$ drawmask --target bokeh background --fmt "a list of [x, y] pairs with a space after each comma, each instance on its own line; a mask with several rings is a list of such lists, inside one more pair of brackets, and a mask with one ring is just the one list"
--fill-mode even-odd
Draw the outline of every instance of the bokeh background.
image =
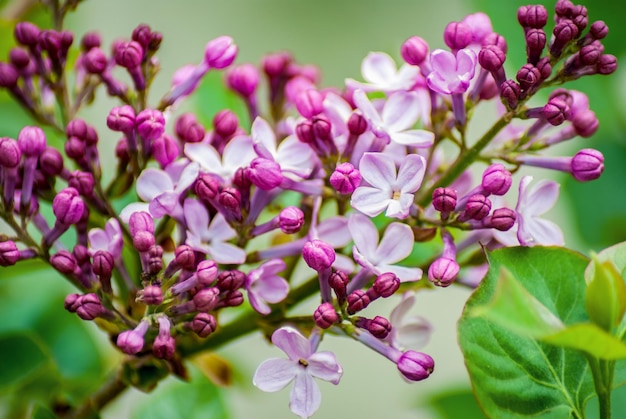
[[[516, 22], [516, 10], [524, 1], [454, 0], [425, 1], [419, 0], [229, 0], [86, 0], [66, 20], [78, 39], [86, 31], [99, 31], [106, 46], [118, 38], [128, 38], [136, 25], [144, 22], [165, 35], [158, 55], [162, 68], [152, 90], [152, 104], [168, 89], [171, 76], [180, 65], [200, 62], [207, 41], [221, 35], [232, 35], [239, 47], [238, 62], [259, 63], [263, 54], [288, 49], [300, 63], [317, 64], [323, 73], [322, 86], [341, 86], [346, 77], [361, 79], [360, 62], [369, 51], [385, 51], [398, 60], [400, 46], [407, 37], [417, 34], [427, 40], [432, 48], [444, 47], [442, 33], [447, 23], [479, 10], [491, 15], [494, 30], [505, 36], [510, 47], [506, 65], [511, 75], [525, 60], [522, 29]], [[63, 299], [72, 289], [40, 264], [32, 263], [0, 271], [0, 384], [0, 416], [12, 412], [10, 405], [20, 397], [43, 398], [54, 386], [62, 386], [68, 399], [92, 392], [99, 379], [115, 366], [119, 356], [93, 326], [63, 311]], [[470, 292], [457, 286], [419, 294], [412, 314], [428, 317], [435, 329], [431, 340], [423, 350], [434, 357], [437, 371], [423, 383], [407, 384], [401, 379], [393, 364], [354, 341], [328, 337], [321, 348], [334, 350], [345, 371], [340, 386], [321, 383], [323, 399], [317, 418], [355, 417], [364, 418], [469, 418], [478, 411], [469, 394], [470, 385], [456, 341], [456, 322]], [[586, 92], [602, 126], [592, 139], [577, 139], [554, 150], [554, 154], [571, 155], [580, 148], [598, 147], [606, 157], [606, 173], [597, 181], [583, 185], [564, 175], [541, 172], [562, 182], [560, 202], [549, 216], [562, 225], [568, 246], [587, 254], [626, 239], [626, 144], [624, 140], [626, 73], [622, 66], [615, 75], [585, 78], [568, 86]], [[233, 367], [233, 385], [217, 389], [196, 371], [191, 386], [169, 378], [150, 395], [131, 390], [101, 413], [103, 418], [293, 418], [288, 408], [289, 390], [271, 394], [263, 393], [252, 386], [251, 378], [257, 365], [265, 359], [283, 354], [255, 334], [221, 349], [217, 354]], [[589, 9], [590, 21], [603, 19], [610, 28], [605, 51], [624, 59], [626, 27], [620, 25], [624, 6], [612, 0], [582, 1]], [[115, 104], [104, 97], [80, 115], [98, 128], [103, 154], [111, 154], [117, 137], [105, 127], [106, 113]], [[15, 137], [21, 127], [32, 122], [2, 94], [0, 98], [0, 135]], [[223, 95], [204, 88], [179, 111], [197, 108], [207, 121], [224, 105]], [[4, 58], [12, 44], [11, 31], [16, 2], [0, 1], [4, 9], [0, 41], [0, 58]], [[25, 15], [45, 28], [47, 18], [35, 8]], [[489, 114], [474, 122], [488, 128]], [[541, 1], [549, 10], [554, 6], [552, 1]], [[387, 314], [397, 301], [388, 302]], [[214, 82], [221, 76], [210, 76]]]

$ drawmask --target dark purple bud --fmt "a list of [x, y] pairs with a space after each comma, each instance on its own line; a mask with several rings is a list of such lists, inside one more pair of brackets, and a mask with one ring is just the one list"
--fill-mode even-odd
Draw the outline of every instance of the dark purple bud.
[[571, 165], [571, 172], [576, 180], [583, 182], [594, 180], [600, 177], [604, 169], [604, 158], [602, 153], [594, 149], [582, 149], [572, 158]]
[[74, 36], [72, 32], [68, 31], [63, 31], [60, 33], [61, 45], [61, 51], [64, 56], [66, 56], [69, 49], [73, 43], [74, 39]]
[[400, 279], [394, 274], [390, 272], [386, 272], [377, 276], [376, 280], [374, 281], [373, 288], [377, 295], [383, 298], [386, 298], [391, 296], [399, 289], [400, 285]]
[[428, 354], [423, 353], [410, 350], [403, 353], [402, 355], [398, 360], [397, 365], [398, 369], [404, 377], [411, 381], [420, 381], [429, 377], [434, 370], [434, 361]]
[[207, 312], [213, 310], [218, 305], [219, 299], [220, 290], [214, 286], [210, 288], [205, 288], [196, 293], [193, 298], [193, 301], [196, 308], [199, 311]]
[[0, 242], [0, 266], [5, 267], [15, 265], [19, 259], [20, 253], [15, 243], [11, 240], [9, 240]]
[[47, 51], [50, 56], [54, 57], [58, 56], [60, 52], [62, 47], [61, 42], [61, 34], [53, 30], [42, 30], [39, 34], [38, 40], [38, 44], [43, 50]]
[[507, 80], [500, 86], [501, 91], [501, 99], [506, 103], [511, 110], [517, 107], [521, 91], [520, 85], [513, 80]]
[[72, 254], [66, 250], [61, 250], [50, 258], [50, 262], [53, 267], [58, 271], [63, 274], [68, 275], [74, 273], [78, 266], [78, 262]]
[[86, 150], [86, 143], [77, 137], [69, 137], [64, 146], [64, 149], [68, 157], [77, 160], [84, 158]]
[[148, 212], [142, 211], [135, 212], [130, 216], [129, 223], [129, 229], [132, 236], [134, 236], [140, 232], [145, 231], [152, 233], [154, 232], [154, 222], [152, 216]]
[[208, 260], [202, 260], [198, 265], [196, 272], [197, 277], [199, 285], [204, 286], [210, 286], [215, 280], [218, 276], [218, 269], [217, 265], [214, 261]]
[[148, 285], [143, 289], [142, 298], [143, 302], [148, 305], [160, 305], [163, 300], [163, 295], [161, 287], [154, 285]]
[[14, 168], [18, 166], [21, 160], [22, 153], [19, 146], [17, 141], [7, 137], [0, 137], [0, 166], [10, 168]]
[[338, 193], [346, 195], [351, 193], [361, 184], [362, 177], [359, 171], [350, 163], [346, 162], [337, 165], [335, 170], [331, 175], [329, 180], [331, 185]]
[[129, 42], [121, 42], [117, 44], [114, 53], [114, 57], [117, 64], [128, 69], [136, 69], [141, 63], [144, 56], [144, 50], [141, 44], [135, 41], [131, 41]]
[[242, 292], [238, 290], [230, 291], [226, 293], [220, 302], [219, 307], [234, 307], [239, 306], [243, 304], [244, 298]]
[[98, 47], [94, 47], [85, 54], [84, 53], [82, 62], [87, 72], [93, 74], [102, 74], [106, 70], [108, 63], [108, 59], [105, 53]]
[[250, 164], [248, 175], [250, 181], [260, 189], [267, 191], [279, 186], [282, 182], [283, 178], [282, 172], [279, 164], [272, 160], [260, 157], [256, 157]]
[[34, 126], [27, 126], [22, 128], [18, 136], [17, 142], [23, 155], [37, 157], [46, 149], [46, 138], [45, 134], [41, 128]]
[[0, 62], [0, 87], [9, 88], [16, 86], [19, 75], [15, 67], [11, 64], [3, 62]]
[[323, 103], [324, 97], [322, 93], [317, 90], [313, 89], [308, 89], [301, 92], [297, 95], [295, 102], [296, 107], [299, 113], [306, 118], [310, 119], [319, 114], [323, 111]]
[[250, 177], [250, 167], [239, 167], [235, 172], [233, 178], [232, 183], [235, 187], [241, 191], [248, 191], [253, 184]]
[[286, 234], [294, 234], [300, 231], [304, 223], [304, 214], [300, 208], [292, 206], [290, 206], [283, 209], [280, 213], [278, 219], [279, 227], [282, 232]]
[[178, 246], [175, 250], [175, 260], [178, 265], [183, 269], [190, 270], [194, 269], [195, 265], [195, 253], [193, 249], [189, 246], [185, 244]]
[[484, 47], [491, 45], [495, 46], [501, 50], [506, 55], [508, 48], [505, 38], [501, 35], [495, 32], [492, 32], [484, 38], [481, 46]]
[[367, 320], [363, 326], [360, 326], [357, 321], [357, 326], [363, 327], [371, 333], [375, 337], [379, 339], [384, 339], [388, 336], [391, 331], [392, 327], [391, 323], [385, 318], [381, 316], [377, 316], [370, 320], [366, 319]]
[[558, 0], [555, 6], [555, 12], [558, 17], [562, 18], [566, 18], [570, 17], [574, 8], [574, 7], [573, 3], [569, 0]]
[[237, 189], [228, 187], [230, 188], [225, 188], [219, 193], [218, 197], [218, 201], [220, 205], [229, 210], [233, 212], [237, 212], [240, 210], [241, 200], [241, 193]]
[[101, 46], [101, 37], [99, 33], [95, 32], [88, 32], [83, 35], [81, 42], [81, 49], [84, 51], [88, 51], [93, 48], [97, 48]]
[[485, 195], [481, 194], [474, 194], [468, 198], [463, 214], [462, 218], [466, 220], [468, 219], [481, 220], [485, 218], [489, 213], [491, 209], [491, 202]]
[[82, 319], [87, 321], [91, 321], [98, 317], [102, 316], [106, 311], [102, 305], [99, 298], [96, 294], [90, 293], [79, 297], [75, 304], [76, 314]]
[[603, 54], [599, 59], [596, 65], [596, 69], [599, 74], [607, 75], [612, 73], [616, 71], [617, 67], [617, 60], [615, 56], [610, 54]]
[[594, 42], [581, 48], [578, 54], [581, 63], [585, 65], [592, 65], [598, 62], [602, 54], [602, 50], [601, 46]]
[[460, 22], [450, 22], [446, 27], [444, 31], [444, 41], [448, 47], [449, 47], [453, 50], [457, 50], [462, 49], [466, 47], [471, 43], [472, 39], [472, 31], [470, 26], [464, 23]]
[[549, 57], [546, 57], [542, 58], [537, 62], [536, 67], [539, 71], [541, 79], [541, 80], [545, 80], [551, 75], [552, 71], [552, 66], [550, 63], [550, 59]]
[[429, 48], [428, 44], [425, 40], [418, 36], [412, 36], [403, 43], [401, 47], [401, 54], [405, 62], [409, 64], [418, 66], [424, 62], [428, 54]]
[[83, 265], [89, 262], [90, 255], [89, 253], [89, 249], [85, 246], [80, 244], [75, 246], [72, 253], [78, 264], [79, 265]]
[[90, 172], [74, 171], [70, 176], [68, 183], [69, 186], [74, 188], [78, 191], [80, 195], [87, 196], [93, 195], [95, 181], [93, 176]]
[[[47, 147], [44, 151], [39, 157], [39, 167], [43, 174], [50, 177], [57, 176], [62, 172], [63, 168], [63, 160], [62, 156], [59, 151], [52, 147]], [[1, 144], [2, 140], [0, 137], [0, 149], [2, 149]], [[2, 164], [0, 159], [0, 165]], [[0, 157], [2, 154], [0, 152]]]
[[317, 271], [322, 271], [331, 267], [335, 260], [336, 256], [335, 252], [332, 246], [321, 240], [316, 239], [306, 243], [303, 248], [302, 253], [304, 259], [308, 266]]
[[76, 189], [71, 187], [67, 187], [58, 193], [53, 200], [53, 212], [58, 222], [64, 225], [69, 225], [76, 224], [82, 217], [85, 210], [85, 205]]
[[33, 47], [37, 46], [38, 43], [40, 30], [36, 25], [30, 22], [20, 22], [16, 24], [14, 31], [14, 35], [17, 42], [23, 45]]
[[153, 233], [148, 231], [142, 230], [144, 231], [139, 231], [133, 234], [133, 245], [138, 251], [143, 252], [147, 252], [155, 243], [155, 238]]
[[590, 35], [595, 39], [598, 40], [605, 38], [608, 33], [608, 27], [604, 21], [597, 21], [593, 22], [589, 30]]
[[559, 98], [551, 98], [548, 102], [543, 108], [543, 116], [551, 125], [556, 126], [561, 124], [570, 117], [570, 108], [565, 101]]
[[370, 298], [367, 293], [363, 290], [355, 290], [347, 296], [347, 312], [352, 315], [357, 312], [362, 310], [368, 306], [370, 302]]
[[111, 279], [112, 273], [114, 266], [114, 259], [112, 255], [108, 251], [100, 250], [94, 254], [93, 259], [93, 265], [92, 263], [94, 273], [103, 279]]
[[323, 329], [327, 329], [335, 323], [339, 321], [339, 317], [332, 304], [328, 302], [324, 302], [315, 311], [313, 315], [314, 321], [317, 326]]
[[225, 291], [230, 291], [238, 289], [242, 287], [245, 283], [247, 278], [246, 274], [238, 270], [232, 270], [228, 271], [223, 271], [218, 275], [217, 280], [217, 286], [220, 290]]
[[528, 5], [519, 7], [517, 14], [518, 21], [522, 27], [527, 28], [542, 28], [547, 24], [548, 13], [546, 9], [543, 5]]
[[151, 155], [159, 164], [163, 168], [164, 168], [174, 161], [180, 154], [180, 150], [176, 141], [168, 135], [165, 134], [152, 141], [150, 145]]
[[340, 304], [343, 304], [346, 298], [346, 293], [347, 285], [349, 282], [349, 278], [347, 274], [342, 271], [333, 271], [329, 277], [328, 281], [330, 286], [334, 291]]
[[198, 313], [194, 318], [190, 325], [192, 330], [200, 337], [203, 338], [207, 337], [215, 331], [217, 327], [217, 323], [215, 317], [207, 313]]
[[272, 54], [266, 55], [263, 59], [263, 69], [266, 74], [269, 78], [273, 78], [278, 77], [284, 74], [291, 63], [293, 59], [289, 53], [285, 52], [279, 52]]
[[349, 132], [353, 135], [358, 136], [362, 134], [366, 131], [368, 127], [368, 123], [366, 119], [360, 113], [354, 112], [350, 115], [348, 120], [347, 125]]
[[506, 55], [501, 49], [494, 45], [487, 45], [481, 49], [478, 55], [478, 60], [480, 65], [488, 71], [493, 73], [499, 71], [502, 67], [506, 59]]
[[193, 143], [200, 142], [205, 138], [205, 129], [197, 120], [194, 114], [190, 113], [185, 113], [176, 120], [175, 131], [178, 138], [183, 142]]
[[546, 35], [543, 29], [529, 29], [526, 33], [526, 39], [528, 62], [535, 64], [540, 59], [541, 55], [546, 44]]
[[313, 124], [309, 121], [303, 121], [296, 126], [296, 134], [299, 140], [304, 143], [309, 144], [313, 144], [315, 141], [315, 134], [313, 130]]
[[132, 40], [138, 43], [146, 50], [151, 42], [152, 36], [152, 32], [150, 26], [143, 24], [139, 24], [133, 31], [131, 37]]
[[579, 31], [577, 26], [572, 21], [568, 19], [564, 19], [555, 25], [553, 31], [554, 41], [550, 47], [550, 51], [551, 55], [558, 58], [561, 54], [565, 45], [575, 39], [578, 35]]
[[216, 179], [212, 176], [208, 174], [202, 173], [198, 176], [194, 186], [194, 191], [197, 196], [203, 200], [209, 201], [215, 198], [219, 192], [219, 185]]
[[213, 126], [216, 134], [218, 135], [223, 139], [227, 139], [232, 137], [236, 132], [239, 126], [239, 122], [237, 117], [235, 113], [230, 110], [226, 109], [217, 113], [213, 119]]
[[490, 221], [492, 227], [500, 231], [507, 231], [512, 228], [515, 223], [516, 219], [516, 212], [508, 208], [501, 208], [494, 210]]
[[25, 50], [19, 47], [15, 47], [10, 50], [9, 56], [9, 60], [12, 65], [18, 70], [22, 70], [26, 69], [31, 62], [30, 54]]
[[75, 293], [73, 294], [68, 294], [65, 299], [64, 302], [64, 308], [68, 311], [74, 314], [79, 306], [80, 295]]
[[490, 194], [499, 195], [503, 195], [507, 193], [512, 183], [512, 177], [510, 172], [501, 164], [491, 164], [483, 173], [481, 185], [484, 191], [488, 192]]
[[133, 131], [135, 127], [136, 121], [136, 117], [135, 112], [132, 106], [128, 105], [124, 105], [112, 108], [107, 117], [106, 123], [108, 128], [116, 132], [129, 133]]
[[141, 351], [144, 345], [144, 336], [150, 326], [146, 320], [142, 320], [137, 327], [133, 330], [128, 330], [123, 332], [118, 335], [116, 343], [119, 348], [126, 354], [133, 355]]
[[457, 203], [457, 195], [455, 189], [441, 187], [437, 188], [433, 191], [432, 200], [433, 206], [437, 211], [444, 212], [449, 212], [454, 211]]
[[327, 118], [322, 115], [319, 115], [312, 119], [312, 126], [314, 134], [320, 139], [324, 141], [332, 141], [331, 132], [332, 127], [330, 122]]
[[517, 73], [516, 78], [520, 85], [523, 90], [527, 90], [536, 85], [541, 81], [541, 74], [539, 70], [535, 66], [531, 64], [524, 64]]
[[135, 125], [140, 136], [147, 140], [153, 140], [163, 135], [165, 127], [165, 120], [162, 113], [155, 109], [145, 109], [136, 116]]
[[204, 61], [210, 68], [221, 69], [227, 67], [232, 64], [236, 57], [238, 49], [231, 37], [226, 36], [222, 36], [208, 42], [205, 47]]
[[591, 137], [597, 130], [599, 126], [599, 122], [594, 112], [590, 110], [578, 111], [571, 121], [574, 128], [577, 134], [582, 137], [587, 138]]
[[226, 81], [229, 88], [246, 98], [253, 95], [259, 83], [259, 73], [255, 66], [247, 63], [231, 68], [227, 74]]
[[159, 333], [154, 341], [152, 351], [155, 357], [162, 359], [168, 359], [172, 358], [175, 352], [175, 341], [171, 334], [171, 324], [169, 320], [166, 316], [160, 316], [156, 318], [159, 323]]
[[435, 260], [430, 266], [428, 270], [428, 277], [431, 282], [437, 286], [446, 287], [450, 285], [458, 275], [460, 268], [459, 264], [455, 260], [442, 257]]

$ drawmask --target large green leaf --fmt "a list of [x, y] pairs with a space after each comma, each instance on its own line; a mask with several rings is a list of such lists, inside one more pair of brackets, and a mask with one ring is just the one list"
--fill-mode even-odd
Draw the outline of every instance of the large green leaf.
[[584, 306], [585, 281], [582, 275], [589, 260], [579, 254], [564, 249], [535, 247], [531, 248], [506, 248], [489, 253], [490, 272], [469, 300], [458, 326], [459, 340], [477, 400], [488, 417], [501, 418], [532, 416], [561, 418], [568, 417], [583, 417], [585, 402], [593, 395], [593, 382], [584, 356], [580, 352], [541, 343], [530, 337], [521, 336], [490, 320], [468, 315], [475, 307], [484, 305], [493, 299], [501, 269], [505, 268], [542, 304], [567, 325], [588, 321]]
[[10, 334], [0, 335], [0, 388], [13, 387], [20, 384], [23, 381], [45, 367], [48, 362], [48, 357], [45, 346], [32, 334], [22, 333], [8, 333]]

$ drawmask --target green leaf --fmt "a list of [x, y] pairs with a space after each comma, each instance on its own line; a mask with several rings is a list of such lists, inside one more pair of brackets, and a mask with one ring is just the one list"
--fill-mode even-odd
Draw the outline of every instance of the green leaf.
[[431, 396], [428, 401], [428, 407], [432, 408], [437, 414], [436, 418], [443, 419], [456, 419], [460, 418], [467, 419], [483, 419], [484, 416], [477, 404], [470, 389], [451, 390], [447, 389], [446, 391]]
[[[599, 262], [610, 261], [614, 264], [618, 272], [623, 272], [626, 267], [626, 242], [621, 242], [603, 250], [596, 255]], [[592, 280], [595, 273], [595, 265], [591, 262], [587, 267], [584, 274], [586, 282], [590, 282]]]
[[198, 419], [215, 418], [224, 419], [229, 417], [220, 389], [209, 381], [203, 374], [194, 367], [190, 367], [191, 377], [191, 382], [183, 382], [172, 377], [164, 381], [151, 395], [149, 400], [132, 413], [132, 418], [171, 419]]
[[591, 264], [594, 266], [592, 280], [587, 284], [586, 299], [586, 308], [591, 320], [607, 332], [611, 333], [621, 320], [626, 309], [626, 286], [619, 272], [611, 260], [599, 261], [595, 256]]
[[45, 349], [40, 341], [32, 334], [15, 332], [0, 336], [0, 388], [14, 386], [46, 367], [49, 359]]
[[568, 327], [561, 331], [552, 335], [542, 337], [541, 340], [554, 345], [578, 350], [587, 352], [597, 358], [611, 360], [622, 359], [626, 359], [626, 345], [612, 335], [601, 329], [593, 323], [580, 323]]
[[584, 306], [585, 283], [583, 273], [588, 261], [584, 256], [565, 249], [535, 247], [531, 248], [503, 248], [488, 254], [490, 269], [486, 277], [468, 301], [458, 325], [459, 341], [477, 400], [488, 417], [505, 418], [528, 416], [564, 418], [573, 415], [583, 416], [585, 402], [594, 394], [593, 382], [585, 357], [582, 353], [539, 342], [533, 338], [512, 333], [503, 326], [488, 319], [469, 315], [476, 307], [483, 306], [493, 299], [501, 269], [506, 268], [537, 300], [566, 325], [588, 321]]

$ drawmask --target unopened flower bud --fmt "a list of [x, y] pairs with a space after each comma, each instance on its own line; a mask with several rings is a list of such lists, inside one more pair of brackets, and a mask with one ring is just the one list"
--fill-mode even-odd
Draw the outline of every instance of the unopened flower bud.
[[177, 142], [168, 135], [165, 134], [152, 141], [150, 146], [151, 154], [163, 169], [178, 158], [180, 154], [180, 150]]
[[433, 190], [432, 200], [433, 206], [437, 211], [444, 212], [449, 212], [454, 211], [457, 204], [457, 195], [455, 189], [449, 188], [440, 187]]
[[136, 117], [134, 109], [129, 105], [123, 105], [121, 106], [112, 108], [107, 117], [106, 123], [108, 128], [114, 131], [126, 133], [130, 133], [134, 130], [136, 122]]
[[175, 352], [175, 341], [171, 334], [171, 324], [169, 320], [166, 316], [160, 316], [156, 318], [159, 323], [159, 333], [154, 341], [152, 351], [155, 357], [162, 359], [168, 359], [172, 358]]
[[191, 328], [198, 336], [203, 338], [208, 336], [214, 332], [217, 327], [217, 323], [215, 318], [213, 315], [206, 313], [198, 313], [194, 318], [191, 323]]
[[236, 133], [239, 126], [239, 121], [237, 115], [230, 110], [226, 109], [221, 111], [220, 111], [214, 116], [213, 121], [213, 126], [216, 134], [220, 136], [221, 138], [226, 139], [230, 138]]
[[357, 320], [357, 326], [364, 328], [369, 332], [375, 337], [379, 339], [384, 339], [388, 336], [391, 331], [392, 327], [391, 323], [385, 318], [381, 316], [376, 316], [372, 319], [362, 319], [365, 321], [359, 322]]
[[402, 45], [401, 50], [401, 54], [405, 62], [409, 64], [418, 66], [424, 62], [428, 54], [429, 46], [425, 40], [417, 36], [412, 36], [405, 41]]
[[28, 156], [38, 156], [46, 149], [46, 138], [45, 134], [41, 128], [34, 126], [27, 126], [21, 129], [18, 135], [17, 142], [23, 155]]
[[353, 135], [358, 136], [366, 132], [368, 127], [368, 123], [364, 116], [357, 112], [353, 112], [350, 116], [348, 120], [347, 125], [349, 132]]
[[123, 332], [118, 335], [116, 343], [119, 348], [126, 354], [133, 355], [141, 351], [144, 345], [144, 336], [147, 331], [149, 327], [148, 321], [142, 320], [136, 328], [132, 330], [128, 330]]
[[437, 286], [446, 287], [450, 285], [458, 275], [460, 268], [459, 264], [454, 260], [442, 257], [435, 260], [430, 266], [428, 270], [428, 279]]
[[499, 196], [504, 195], [508, 192], [512, 183], [512, 177], [510, 172], [501, 164], [491, 164], [483, 173], [481, 187], [490, 194], [499, 195]]
[[616, 71], [617, 67], [617, 60], [615, 56], [610, 54], [603, 54], [599, 59], [596, 65], [596, 69], [599, 74], [606, 75], [611, 74]]
[[145, 304], [150, 305], [158, 305], [162, 303], [163, 299], [163, 293], [161, 287], [154, 285], [148, 285], [143, 289], [142, 296], [142, 300]]
[[225, 208], [233, 212], [237, 212], [240, 210], [241, 200], [241, 193], [237, 189], [233, 188], [225, 188], [218, 194], [218, 202]]
[[189, 246], [185, 244], [178, 246], [175, 250], [175, 261], [181, 268], [189, 270], [193, 269], [195, 265], [195, 254], [194, 250]]
[[197, 311], [207, 312], [215, 309], [219, 301], [220, 290], [214, 286], [210, 288], [205, 288], [196, 293], [193, 298], [193, 302]]
[[573, 126], [577, 134], [582, 137], [587, 138], [591, 137], [597, 130], [599, 126], [599, 122], [594, 112], [590, 110], [578, 111], [571, 121]]
[[347, 296], [347, 301], [348, 305], [347, 308], [347, 312], [352, 315], [362, 310], [368, 306], [370, 302], [370, 298], [366, 292], [362, 290], [355, 290]]
[[453, 50], [457, 50], [462, 49], [466, 47], [471, 43], [472, 39], [472, 30], [470, 26], [464, 23], [460, 22], [450, 22], [446, 27], [444, 31], [444, 41], [448, 47], [449, 47]]
[[316, 239], [306, 243], [303, 248], [302, 253], [304, 259], [308, 266], [317, 271], [322, 271], [331, 267], [335, 260], [336, 256], [334, 249], [330, 245], [323, 241]]
[[325, 141], [331, 141], [331, 131], [332, 127], [330, 122], [327, 118], [322, 115], [317, 115], [312, 121], [313, 132], [320, 140]]
[[14, 31], [14, 36], [17, 41], [21, 44], [26, 46], [35, 47], [38, 43], [39, 35], [40, 31], [38, 27], [34, 24], [30, 22], [20, 22], [16, 24]]
[[315, 141], [315, 134], [313, 128], [313, 124], [308, 120], [299, 123], [296, 127], [296, 133], [297, 137], [302, 143], [309, 144], [313, 144]]
[[103, 315], [106, 311], [104, 307], [103, 307], [99, 298], [96, 294], [90, 293], [79, 297], [74, 306], [76, 314], [82, 319], [88, 321], [94, 320], [94, 319]]
[[481, 49], [478, 55], [478, 60], [480, 65], [486, 70], [492, 73], [497, 72], [502, 69], [503, 65], [506, 60], [506, 56], [504, 52], [498, 47], [494, 45], [487, 45]]
[[288, 234], [292, 234], [297, 233], [301, 229], [304, 224], [304, 214], [300, 208], [292, 206], [290, 206], [283, 209], [280, 213], [278, 219], [279, 227], [283, 233]]
[[22, 153], [17, 141], [7, 137], [0, 137], [0, 167], [15, 168], [19, 165], [20, 161], [21, 161]]
[[218, 269], [217, 265], [214, 261], [210, 260], [204, 260], [199, 263], [197, 268], [196, 273], [198, 280], [199, 285], [204, 286], [209, 286], [217, 279], [218, 275]]
[[117, 64], [128, 69], [134, 69], [141, 65], [144, 55], [144, 50], [141, 44], [135, 41], [131, 41], [129, 42], [121, 42], [117, 44], [114, 53], [114, 57]]
[[542, 112], [545, 119], [552, 125], [557, 126], [561, 124], [570, 117], [570, 108], [565, 101], [559, 98], [551, 98], [548, 102], [543, 108]]
[[133, 245], [138, 251], [143, 252], [147, 252], [155, 243], [155, 239], [154, 234], [146, 230], [142, 230], [137, 232], [133, 236]]
[[423, 353], [410, 350], [403, 353], [401, 357], [398, 359], [397, 366], [402, 375], [409, 380], [414, 381], [420, 381], [429, 377], [432, 373], [434, 369], [434, 360], [428, 354]]
[[593, 22], [589, 30], [590, 35], [595, 39], [598, 40], [605, 38], [608, 33], [608, 27], [604, 21], [597, 21]]
[[154, 233], [154, 222], [152, 216], [147, 212], [143, 211], [139, 211], [134, 213], [130, 216], [129, 223], [129, 229], [132, 236], [134, 236], [138, 233], [142, 231], [146, 231], [150, 233]]
[[324, 97], [322, 93], [315, 89], [308, 89], [299, 93], [296, 98], [295, 103], [297, 109], [300, 114], [305, 118], [310, 119], [314, 116], [320, 114], [323, 110], [323, 103]]
[[231, 270], [229, 271], [223, 271], [218, 275], [217, 280], [217, 286], [220, 290], [225, 291], [230, 291], [238, 289], [242, 287], [246, 281], [246, 274], [238, 270]]
[[71, 313], [75, 313], [79, 306], [79, 300], [81, 296], [78, 294], [74, 293], [72, 294], [68, 294], [65, 299], [64, 302], [64, 308]]
[[155, 109], [145, 109], [136, 116], [135, 125], [140, 136], [147, 140], [153, 140], [163, 135], [165, 126], [165, 121], [162, 113]]
[[518, 8], [517, 17], [519, 22], [522, 27], [527, 28], [542, 28], [547, 24], [548, 13], [546, 9], [543, 5], [526, 5]]
[[386, 272], [377, 276], [377, 277], [373, 284], [373, 289], [378, 296], [385, 298], [392, 296], [400, 287], [400, 280], [395, 274], [390, 272]]
[[235, 60], [238, 49], [231, 37], [226, 36], [222, 36], [208, 42], [205, 47], [204, 61], [210, 68], [221, 69], [227, 67]]
[[255, 66], [251, 64], [243, 64], [232, 68], [228, 71], [226, 80], [228, 87], [246, 98], [254, 94], [259, 83], [259, 73]]
[[106, 55], [98, 46], [89, 50], [83, 57], [82, 62], [86, 71], [91, 74], [100, 74], [104, 73], [107, 67], [108, 63], [108, 59]]
[[12, 88], [16, 86], [19, 76], [19, 75], [16, 69], [13, 65], [8, 63], [0, 62], [0, 87], [8, 88]]
[[198, 177], [194, 185], [194, 191], [198, 197], [205, 201], [209, 201], [215, 198], [219, 192], [219, 185], [216, 179], [212, 176], [208, 174], [201, 173]]
[[604, 169], [604, 158], [602, 153], [594, 149], [582, 149], [572, 158], [571, 165], [571, 172], [576, 180], [583, 182], [594, 180], [600, 177]]
[[185, 113], [178, 118], [176, 122], [175, 129], [176, 135], [182, 142], [189, 143], [194, 143], [201, 142], [205, 136], [205, 129], [197, 120], [194, 114], [190, 113]]
[[314, 320], [317, 326], [323, 329], [327, 329], [339, 320], [339, 317], [332, 304], [328, 302], [324, 302], [315, 311], [313, 315]]
[[93, 272], [100, 277], [107, 279], [111, 278], [114, 265], [114, 259], [110, 252], [102, 250], [98, 250], [93, 257]]
[[351, 193], [361, 184], [362, 177], [359, 171], [349, 162], [339, 163], [331, 175], [329, 180], [331, 185], [338, 193], [346, 195]]
[[11, 240], [0, 242], [0, 266], [6, 267], [14, 265], [19, 259], [20, 254], [16, 244]]
[[244, 298], [242, 292], [238, 290], [233, 290], [235, 291], [230, 291], [225, 294], [223, 298], [219, 303], [218, 307], [235, 307], [239, 306], [243, 304]]
[[75, 188], [69, 187], [60, 191], [55, 197], [53, 201], [53, 212], [58, 221], [59, 222], [64, 225], [69, 225], [76, 224], [82, 217], [86, 207]]
[[521, 89], [519, 84], [513, 80], [507, 80], [500, 85], [501, 94], [500, 92], [501, 97], [505, 103], [510, 109], [514, 109], [517, 107], [520, 97]]
[[279, 164], [272, 160], [261, 157], [256, 157], [250, 164], [248, 175], [250, 180], [254, 185], [263, 190], [268, 191], [279, 186], [282, 182], [283, 178], [282, 172]]
[[328, 281], [330, 286], [335, 293], [340, 304], [342, 304], [346, 300], [347, 292], [347, 287], [349, 280], [348, 275], [342, 271], [335, 271], [330, 274]]
[[485, 195], [481, 194], [474, 194], [468, 198], [462, 217], [465, 220], [469, 219], [480, 220], [484, 219], [490, 212], [492, 203]]
[[[39, 167], [42, 173], [48, 177], [57, 176], [62, 172], [63, 168], [63, 160], [62, 156], [59, 151], [52, 147], [47, 147], [44, 151], [39, 157]], [[0, 137], [0, 143], [3, 141]], [[0, 150], [2, 147], [0, 144]], [[0, 159], [0, 165], [2, 164]]]
[[490, 221], [492, 227], [500, 231], [507, 231], [512, 228], [515, 223], [516, 219], [516, 213], [512, 210], [508, 208], [500, 208], [493, 211]]
[[68, 275], [74, 273], [78, 265], [78, 264], [75, 258], [71, 253], [66, 250], [61, 250], [50, 258], [50, 262], [53, 267], [58, 271], [63, 274]]

